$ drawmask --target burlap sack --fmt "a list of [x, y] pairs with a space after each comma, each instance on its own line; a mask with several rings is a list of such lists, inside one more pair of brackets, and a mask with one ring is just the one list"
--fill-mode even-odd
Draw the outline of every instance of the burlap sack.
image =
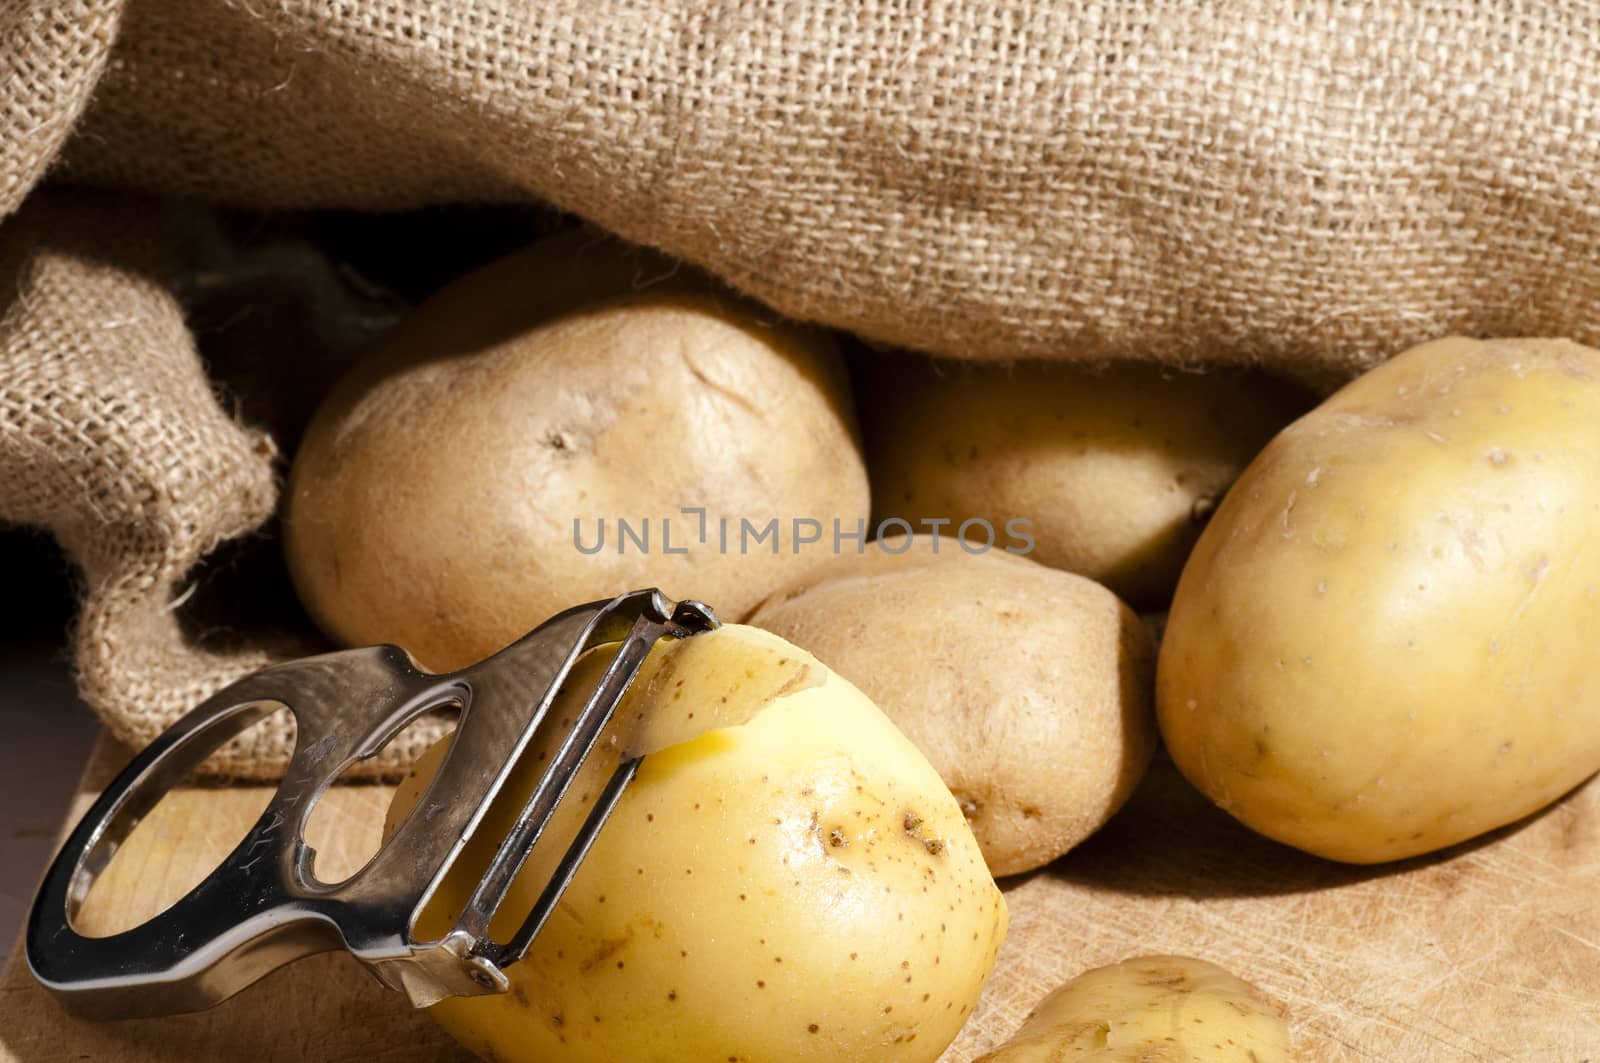
[[0, 219], [12, 212], [49, 167], [83, 111], [105, 67], [120, 18], [123, 0], [16, 0], [0, 8]]
[[[0, 247], [0, 289], [10, 297], [0, 324], [0, 515], [49, 528], [82, 570], [86, 596], [77, 626], [75, 653], [81, 694], [105, 716], [119, 738], [141, 744], [221, 683], [267, 662], [269, 651], [261, 646], [212, 650], [185, 636], [173, 601], [191, 567], [223, 540], [250, 532], [271, 516], [275, 500], [274, 445], [266, 433], [244, 429], [221, 410], [174, 300], [162, 286], [173, 270], [157, 238], [159, 218], [112, 201], [42, 198], [11, 221]], [[279, 751], [284, 735], [257, 729], [260, 748], [237, 748], [225, 767], [244, 768]]]
[[[1588, 2], [1485, 3], [1478, 0], [1149, 3], [1144, 0], [774, 0], [587, 2], [548, 0], [348, 0], [338, 3], [127, 0], [115, 54], [61, 172], [82, 180], [168, 189], [258, 205], [400, 207], [430, 202], [541, 197], [623, 235], [706, 266], [781, 310], [895, 343], [962, 356], [1255, 360], [1350, 369], [1433, 334], [1517, 331], [1598, 339], [1600, 98], [1589, 89], [1600, 62], [1600, 26]], [[98, 61], [95, 49], [62, 34], [37, 41], [51, 71]]]
[[[256, 532], [273, 514], [278, 493], [279, 451], [263, 424], [291, 437], [341, 362], [394, 316], [342, 297], [324, 262], [281, 244], [247, 258], [232, 253], [203, 210], [125, 198], [41, 192], [7, 224], [0, 240], [0, 517], [48, 528], [82, 572], [84, 599], [73, 641], [79, 691], [124, 742], [139, 746], [220, 685], [271, 661], [323, 648], [302, 620], [286, 615], [281, 601], [288, 596], [274, 542], [247, 543], [248, 560], [219, 562], [197, 575], [196, 564], [226, 541]], [[238, 331], [248, 339], [264, 332], [293, 345], [273, 361], [277, 376], [262, 375], [248, 346], [231, 360], [202, 365], [190, 329], [228, 301], [193, 289], [219, 286], [223, 274], [266, 313]], [[210, 768], [234, 775], [273, 774], [287, 752], [293, 731], [285, 716], [248, 733], [225, 749]], [[344, 331], [319, 337], [295, 333], [297, 309], [312, 307]], [[419, 734], [367, 770], [394, 770], [427, 735]], [[248, 387], [248, 396], [216, 385], [217, 377]], [[189, 321], [173, 292], [189, 296]]]
[[[24, 0], [0, 7], [0, 217], [13, 213], [42, 175], [269, 208], [344, 206], [387, 209], [450, 201], [546, 201], [706, 267], [781, 310], [888, 342], [957, 356], [1263, 363], [1330, 380], [1438, 333], [1541, 333], [1600, 342], [1600, 103], [1585, 88], [1600, 64], [1600, 25], [1589, 3], [1497, 4], [1477, 0], [1161, 3], [1138, 0], [752, 0], [607, 3], [557, 0], [277, 0]], [[278, 651], [248, 630], [223, 649], [197, 640], [170, 604], [198, 557], [267, 519], [275, 491], [268, 439], [239, 425], [211, 392], [167, 281], [128, 211], [100, 206], [74, 224], [78, 208], [34, 207], [4, 223], [0, 518], [51, 526], [86, 570], [88, 599], [77, 642], [82, 690], [125, 738], [141, 740], [207, 689]], [[282, 745], [269, 743], [227, 762], [237, 771], [269, 770]]]

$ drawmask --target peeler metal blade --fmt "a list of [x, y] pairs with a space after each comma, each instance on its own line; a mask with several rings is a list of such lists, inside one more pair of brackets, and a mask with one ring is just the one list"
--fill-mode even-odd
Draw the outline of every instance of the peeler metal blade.
[[[399, 647], [383, 646], [337, 652], [266, 668], [223, 689], [186, 715], [135, 757], [75, 827], [47, 873], [30, 914], [24, 942], [31, 972], [72, 1011], [92, 1017], [119, 1018], [199, 1010], [219, 1003], [278, 967], [313, 953], [344, 948], [419, 1008], [449, 996], [506, 992], [504, 969], [524, 956], [637, 769], [638, 759], [621, 762], [594, 800], [531, 910], [508, 940], [497, 943], [488, 931], [495, 915], [654, 644], [662, 638], [686, 638], [718, 627], [714, 613], [696, 601], [671, 602], [655, 589], [568, 609], [482, 663], [448, 674], [423, 673]], [[94, 881], [141, 818], [224, 742], [283, 706], [294, 714], [298, 738], [283, 781], [255, 825], [214, 871], [164, 912], [135, 928], [106, 937], [86, 937], [72, 923]], [[317, 880], [303, 830], [324, 790], [353, 762], [369, 757], [418, 716], [449, 705], [461, 710], [452, 745], [426, 795], [428, 816], [410, 816], [362, 869], [336, 885]], [[431, 941], [415, 938], [416, 919], [497, 797], [584, 653], [615, 646], [614, 655], [559, 744], [451, 929]]]

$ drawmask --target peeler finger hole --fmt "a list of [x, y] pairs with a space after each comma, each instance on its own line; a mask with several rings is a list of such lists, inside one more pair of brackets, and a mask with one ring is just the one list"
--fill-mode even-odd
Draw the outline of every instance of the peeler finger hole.
[[239, 723], [254, 716], [236, 735], [246, 743], [284, 732], [292, 743], [296, 729], [293, 715], [285, 705], [270, 703], [243, 707], [240, 712], [192, 735], [174, 757], [195, 765], [186, 771], [177, 765], [171, 782], [153, 780], [133, 791], [81, 865], [67, 914], [72, 928], [84, 937], [107, 937], [142, 925], [173, 906], [209, 876], [246, 837], [277, 791], [276, 783], [220, 780], [204, 773], [202, 763], [212, 751], [230, 739]]
[[312, 851], [311, 874], [319, 885], [332, 887], [342, 884], [368, 865], [382, 846], [385, 813], [391, 789], [384, 780], [360, 776], [360, 765], [392, 751], [405, 763], [412, 764], [438, 743], [448, 744], [460, 721], [463, 709], [457, 697], [426, 707], [398, 727], [377, 746], [370, 757], [348, 763], [316, 801], [302, 831], [303, 840]]

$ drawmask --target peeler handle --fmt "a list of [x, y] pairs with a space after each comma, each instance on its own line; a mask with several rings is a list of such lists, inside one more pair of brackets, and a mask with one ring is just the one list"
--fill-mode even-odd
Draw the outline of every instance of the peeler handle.
[[[339, 934], [326, 919], [292, 908], [274, 873], [286, 839], [280, 805], [284, 787], [234, 850], [202, 881], [166, 910], [138, 926], [99, 938], [82, 934], [72, 925], [94, 882], [141, 819], [221, 745], [285, 705], [273, 692], [296, 667], [290, 664], [251, 675], [218, 692], [144, 748], [101, 794], [68, 837], [40, 887], [26, 930], [26, 957], [34, 975], [74, 1012], [90, 1017], [107, 1018], [202, 1009], [221, 1000], [275, 968], [298, 958], [340, 946]], [[354, 651], [312, 659], [323, 666], [369, 652]], [[306, 735], [300, 733], [294, 760], [300, 761]], [[288, 779], [297, 777], [292, 762]]]
[[[405, 652], [391, 645], [348, 650], [273, 666], [243, 678], [210, 697], [137, 754], [75, 827], [47, 872], [29, 917], [24, 944], [30, 969], [70, 1010], [92, 1018], [117, 1018], [200, 1010], [222, 1001], [277, 967], [318, 952], [344, 948], [420, 1007], [447, 995], [504, 991], [496, 962], [514, 962], [527, 942], [508, 950], [487, 940], [487, 920], [539, 831], [525, 827], [549, 818], [550, 808], [525, 809], [522, 844], [502, 846], [481, 893], [482, 922], [435, 942], [418, 942], [411, 933], [415, 914], [447, 871], [544, 717], [581, 654], [603, 644], [623, 647], [586, 712], [601, 727], [654, 639], [686, 636], [716, 627], [715, 615], [697, 602], [670, 603], [658, 590], [644, 590], [569, 609], [486, 661], [447, 675], [423, 673]], [[226, 741], [282, 707], [294, 714], [297, 741], [283, 781], [247, 835], [207, 877], [169, 908], [139, 926], [104, 937], [88, 937], [72, 924], [93, 883], [143, 816]], [[361, 870], [338, 884], [317, 881], [303, 828], [324, 792], [348, 765], [371, 756], [412, 720], [450, 704], [461, 710], [449, 753], [430, 787], [428, 817], [410, 817]]]

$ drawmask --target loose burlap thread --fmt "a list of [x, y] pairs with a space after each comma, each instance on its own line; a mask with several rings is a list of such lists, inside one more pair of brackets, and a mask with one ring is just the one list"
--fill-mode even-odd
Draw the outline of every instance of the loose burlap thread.
[[[594, 3], [530, 0], [219, 3], [214, 0], [23, 0], [0, 11], [0, 361], [6, 372], [0, 410], [0, 518], [50, 527], [86, 574], [76, 654], [82, 692], [125, 740], [142, 742], [210, 689], [290, 648], [247, 630], [227, 648], [198, 642], [171, 605], [202, 556], [268, 520], [276, 498], [274, 442], [217, 400], [141, 206], [93, 197], [27, 198], [42, 178], [262, 208], [400, 209], [442, 202], [547, 202], [706, 268], [784, 312], [890, 343], [968, 359], [1138, 359], [1187, 364], [1260, 364], [1332, 381], [1442, 332], [1559, 335], [1600, 342], [1600, 105], [1586, 83], [1600, 64], [1600, 18], [1588, 2], [1209, 3], [846, 0]], [[262, 774], [282, 765], [280, 733], [225, 756], [226, 770]]]

